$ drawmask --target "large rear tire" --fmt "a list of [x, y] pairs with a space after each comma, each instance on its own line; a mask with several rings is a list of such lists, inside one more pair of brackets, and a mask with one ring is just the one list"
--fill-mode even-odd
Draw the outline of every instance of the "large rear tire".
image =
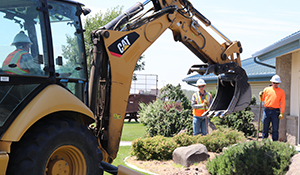
[[56, 119], [54, 120], [40, 122], [26, 133], [19, 142], [13, 144], [12, 147], [7, 174], [14, 175], [26, 174], [35, 175], [83, 175], [85, 174], [90, 175], [103, 174], [103, 171], [99, 167], [102, 158], [102, 154], [98, 147], [97, 140], [87, 128], [79, 123], [68, 119]]

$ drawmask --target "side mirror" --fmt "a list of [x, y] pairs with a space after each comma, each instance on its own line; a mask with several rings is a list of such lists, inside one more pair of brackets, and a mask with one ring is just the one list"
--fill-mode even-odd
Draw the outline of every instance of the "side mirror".
[[56, 59], [56, 65], [62, 66], [63, 65], [62, 56], [58, 56]]

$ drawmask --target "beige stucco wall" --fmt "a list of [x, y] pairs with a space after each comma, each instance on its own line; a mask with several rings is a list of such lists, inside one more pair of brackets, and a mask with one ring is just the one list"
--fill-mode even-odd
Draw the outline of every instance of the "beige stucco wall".
[[299, 50], [292, 53], [292, 57], [291, 76], [291, 80], [290, 109], [290, 116], [287, 116], [287, 139], [289, 143], [294, 144], [299, 144], [299, 121], [300, 95], [299, 93], [300, 89], [300, 52]]
[[299, 86], [300, 80], [300, 51], [298, 51], [293, 53], [292, 54], [292, 60], [291, 77], [291, 93], [292, 91], [291, 97], [290, 114], [294, 116], [299, 116], [299, 96], [300, 84]]

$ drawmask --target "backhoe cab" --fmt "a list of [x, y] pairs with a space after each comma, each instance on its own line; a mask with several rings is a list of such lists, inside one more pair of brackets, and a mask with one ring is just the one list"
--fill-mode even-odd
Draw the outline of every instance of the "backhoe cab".
[[[210, 21], [194, 8], [188, 0], [147, 0], [142, 3], [137, 3], [125, 12], [105, 25], [94, 30], [91, 34], [93, 46], [92, 53], [93, 57], [89, 74], [81, 17], [89, 13], [89, 9], [84, 9], [83, 4], [70, 0], [1, 0], [0, 5], [0, 21], [1, 25], [0, 54], [1, 67], [0, 72], [0, 174], [29, 174], [33, 175], [48, 174], [86, 174], [90, 175], [101, 174], [105, 171], [115, 174], [135, 174], [123, 166], [119, 168], [110, 165], [117, 156], [134, 69], [137, 61], [145, 50], [167, 29], [172, 30], [175, 41], [181, 42], [193, 52], [205, 65], [191, 67], [191, 72], [196, 71], [200, 73], [213, 73], [220, 75], [217, 96], [206, 115], [224, 115], [245, 108], [250, 102], [250, 87], [247, 81], [247, 76], [240, 63], [241, 44], [236, 41], [230, 41], [215, 28], [211, 25]], [[212, 27], [225, 39], [225, 43], [219, 44], [199, 23]], [[143, 9], [151, 2], [153, 6], [143, 13]]]

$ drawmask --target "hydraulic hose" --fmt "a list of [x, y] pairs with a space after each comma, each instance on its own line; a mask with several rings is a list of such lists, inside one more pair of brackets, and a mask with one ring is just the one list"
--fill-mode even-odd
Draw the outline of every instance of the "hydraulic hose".
[[[131, 18], [144, 9], [144, 5], [142, 3], [138, 2], [133, 6], [131, 7], [122, 14], [121, 14], [113, 20], [109, 22], [109, 23], [104, 26], [105, 29], [110, 30], [114, 30], [119, 27], [121, 26], [130, 20]], [[146, 2], [143, 3], [147, 3], [147, 0]]]

